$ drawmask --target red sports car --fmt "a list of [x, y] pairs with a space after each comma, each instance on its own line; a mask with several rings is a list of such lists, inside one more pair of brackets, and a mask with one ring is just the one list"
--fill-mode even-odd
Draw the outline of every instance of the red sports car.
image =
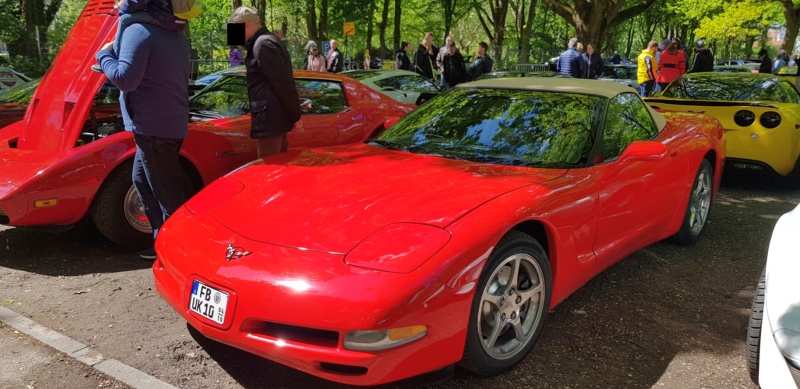
[[539, 78], [483, 80], [462, 85], [420, 106], [376, 139], [363, 144], [295, 151], [256, 161], [212, 183], [172, 216], [158, 236], [154, 272], [157, 291], [194, 327], [208, 337], [329, 380], [358, 385], [382, 384], [457, 364], [485, 376], [504, 372], [522, 360], [533, 346], [550, 309], [604, 269], [634, 251], [670, 236], [680, 243], [694, 243], [704, 227], [724, 166], [725, 142], [719, 122], [704, 115], [653, 112], [628, 86], [600, 81]]
[[[117, 89], [104, 87], [105, 76], [90, 70], [97, 49], [113, 37], [117, 17], [110, 2], [92, 0], [76, 23], [65, 44], [34, 94], [23, 120], [0, 129], [0, 224], [16, 226], [69, 226], [89, 216], [104, 235], [116, 243], [132, 247], [143, 246], [150, 238], [150, 228], [132, 185], [131, 168], [135, 149], [132, 133], [122, 131]], [[192, 98], [189, 133], [180, 153], [188, 190], [196, 190], [237, 167], [256, 158], [255, 143], [248, 137], [250, 124], [244, 70], [233, 70]], [[381, 133], [387, 119], [400, 117], [411, 111], [415, 106], [397, 102], [345, 76], [297, 71], [295, 77], [302, 103], [304, 130], [289, 133], [290, 148], [302, 148], [345, 144], [362, 141]], [[106, 104], [97, 103], [101, 93]]]

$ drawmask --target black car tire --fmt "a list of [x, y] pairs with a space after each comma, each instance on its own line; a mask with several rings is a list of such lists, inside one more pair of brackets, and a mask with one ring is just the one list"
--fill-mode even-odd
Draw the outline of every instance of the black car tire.
[[134, 249], [141, 249], [153, 244], [152, 234], [144, 233], [133, 228], [127, 220], [124, 211], [124, 203], [129, 190], [132, 186], [132, 162], [128, 161], [118, 166], [106, 179], [96, 194], [91, 210], [92, 220], [99, 231], [112, 242], [121, 246]]
[[765, 270], [763, 270], [759, 279], [753, 300], [751, 312], [748, 323], [746, 353], [747, 365], [751, 380], [758, 385], [760, 346], [760, 341], [763, 318], [765, 299]]
[[[703, 229], [707, 223], [708, 216], [710, 215], [710, 210], [713, 194], [713, 189], [714, 173], [711, 164], [707, 159], [703, 159], [699, 167], [693, 183], [682, 223], [678, 232], [673, 236], [673, 240], [679, 244], [691, 244], [697, 241]], [[695, 225], [696, 219], [696, 215], [692, 210], [699, 205], [706, 208], [704, 211], [705, 215], [700, 222], [700, 226]], [[702, 190], [702, 194], [697, 192]], [[697, 208], [693, 211], [697, 213]], [[699, 199], [696, 197], [703, 197]]]
[[[460, 366], [472, 372], [483, 375], [492, 376], [508, 371], [524, 359], [534, 345], [541, 331], [549, 309], [552, 288], [550, 267], [547, 254], [541, 245], [529, 235], [516, 231], [510, 231], [497, 245], [486, 264], [472, 302], [465, 348]], [[506, 284], [489, 282], [495, 280], [499, 281], [503, 272], [510, 268], [512, 276], [515, 266], [508, 261], [513, 258], [518, 258], [519, 262], [516, 286], [512, 284], [513, 278], [509, 279]], [[508, 339], [504, 346], [517, 344], [514, 348], [508, 347], [512, 352], [507, 355], [493, 356], [488, 348]], [[486, 323], [494, 331], [487, 337], [496, 339], [486, 346], [484, 335], [487, 331]], [[522, 341], [516, 340], [515, 334], [527, 326], [529, 330]], [[500, 300], [499, 305], [484, 300], [484, 290], [491, 298]], [[503, 311], [503, 306], [510, 310], [516, 307], [517, 314], [507, 315]], [[539, 290], [527, 298], [520, 297], [522, 293], [532, 293], [531, 290]], [[495, 292], [504, 291], [499, 295], [490, 294], [491, 289], [496, 286]], [[493, 306], [498, 311], [493, 315], [487, 308], [491, 311]], [[498, 351], [506, 352], [502, 346], [497, 346]], [[520, 322], [517, 329], [511, 322]], [[503, 322], [498, 322], [502, 314]], [[495, 323], [485, 322], [494, 319]], [[507, 319], [516, 319], [506, 323]], [[497, 330], [498, 323], [502, 323]]]

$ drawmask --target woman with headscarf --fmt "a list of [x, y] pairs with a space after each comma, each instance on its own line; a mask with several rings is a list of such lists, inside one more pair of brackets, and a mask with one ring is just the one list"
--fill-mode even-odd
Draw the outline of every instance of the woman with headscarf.
[[306, 46], [308, 55], [307, 56], [305, 69], [311, 71], [326, 72], [326, 59], [319, 52], [316, 42], [310, 40]]

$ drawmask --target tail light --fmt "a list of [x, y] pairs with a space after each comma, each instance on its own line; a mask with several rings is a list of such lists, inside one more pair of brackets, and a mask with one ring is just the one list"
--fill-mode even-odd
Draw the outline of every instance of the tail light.
[[[734, 122], [741, 127], [745, 127], [749, 126], [754, 123], [755, 119], [755, 114], [748, 110], [740, 110], [735, 113], [734, 118]], [[763, 115], [762, 118], [763, 121]]]
[[760, 120], [761, 125], [766, 128], [771, 129], [775, 128], [780, 125], [781, 121], [781, 117], [778, 113], [773, 111], [769, 111], [761, 115]]

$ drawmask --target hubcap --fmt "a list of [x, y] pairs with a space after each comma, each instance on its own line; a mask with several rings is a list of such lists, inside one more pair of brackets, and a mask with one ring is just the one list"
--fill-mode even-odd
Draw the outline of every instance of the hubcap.
[[130, 225], [132, 227], [136, 230], [143, 233], [152, 233], [152, 229], [148, 219], [145, 213], [141, 202], [134, 186], [131, 186], [126, 195], [123, 206], [126, 219]]
[[711, 202], [712, 187], [711, 180], [711, 174], [705, 169], [699, 173], [693, 188], [690, 200], [689, 209], [689, 226], [693, 235], [699, 234], [706, 222]]
[[546, 309], [543, 305], [545, 294], [544, 278], [542, 269], [533, 257], [523, 252], [508, 257], [495, 269], [482, 293], [477, 322], [481, 344], [488, 355], [499, 360], [509, 359], [521, 352], [531, 340]]

